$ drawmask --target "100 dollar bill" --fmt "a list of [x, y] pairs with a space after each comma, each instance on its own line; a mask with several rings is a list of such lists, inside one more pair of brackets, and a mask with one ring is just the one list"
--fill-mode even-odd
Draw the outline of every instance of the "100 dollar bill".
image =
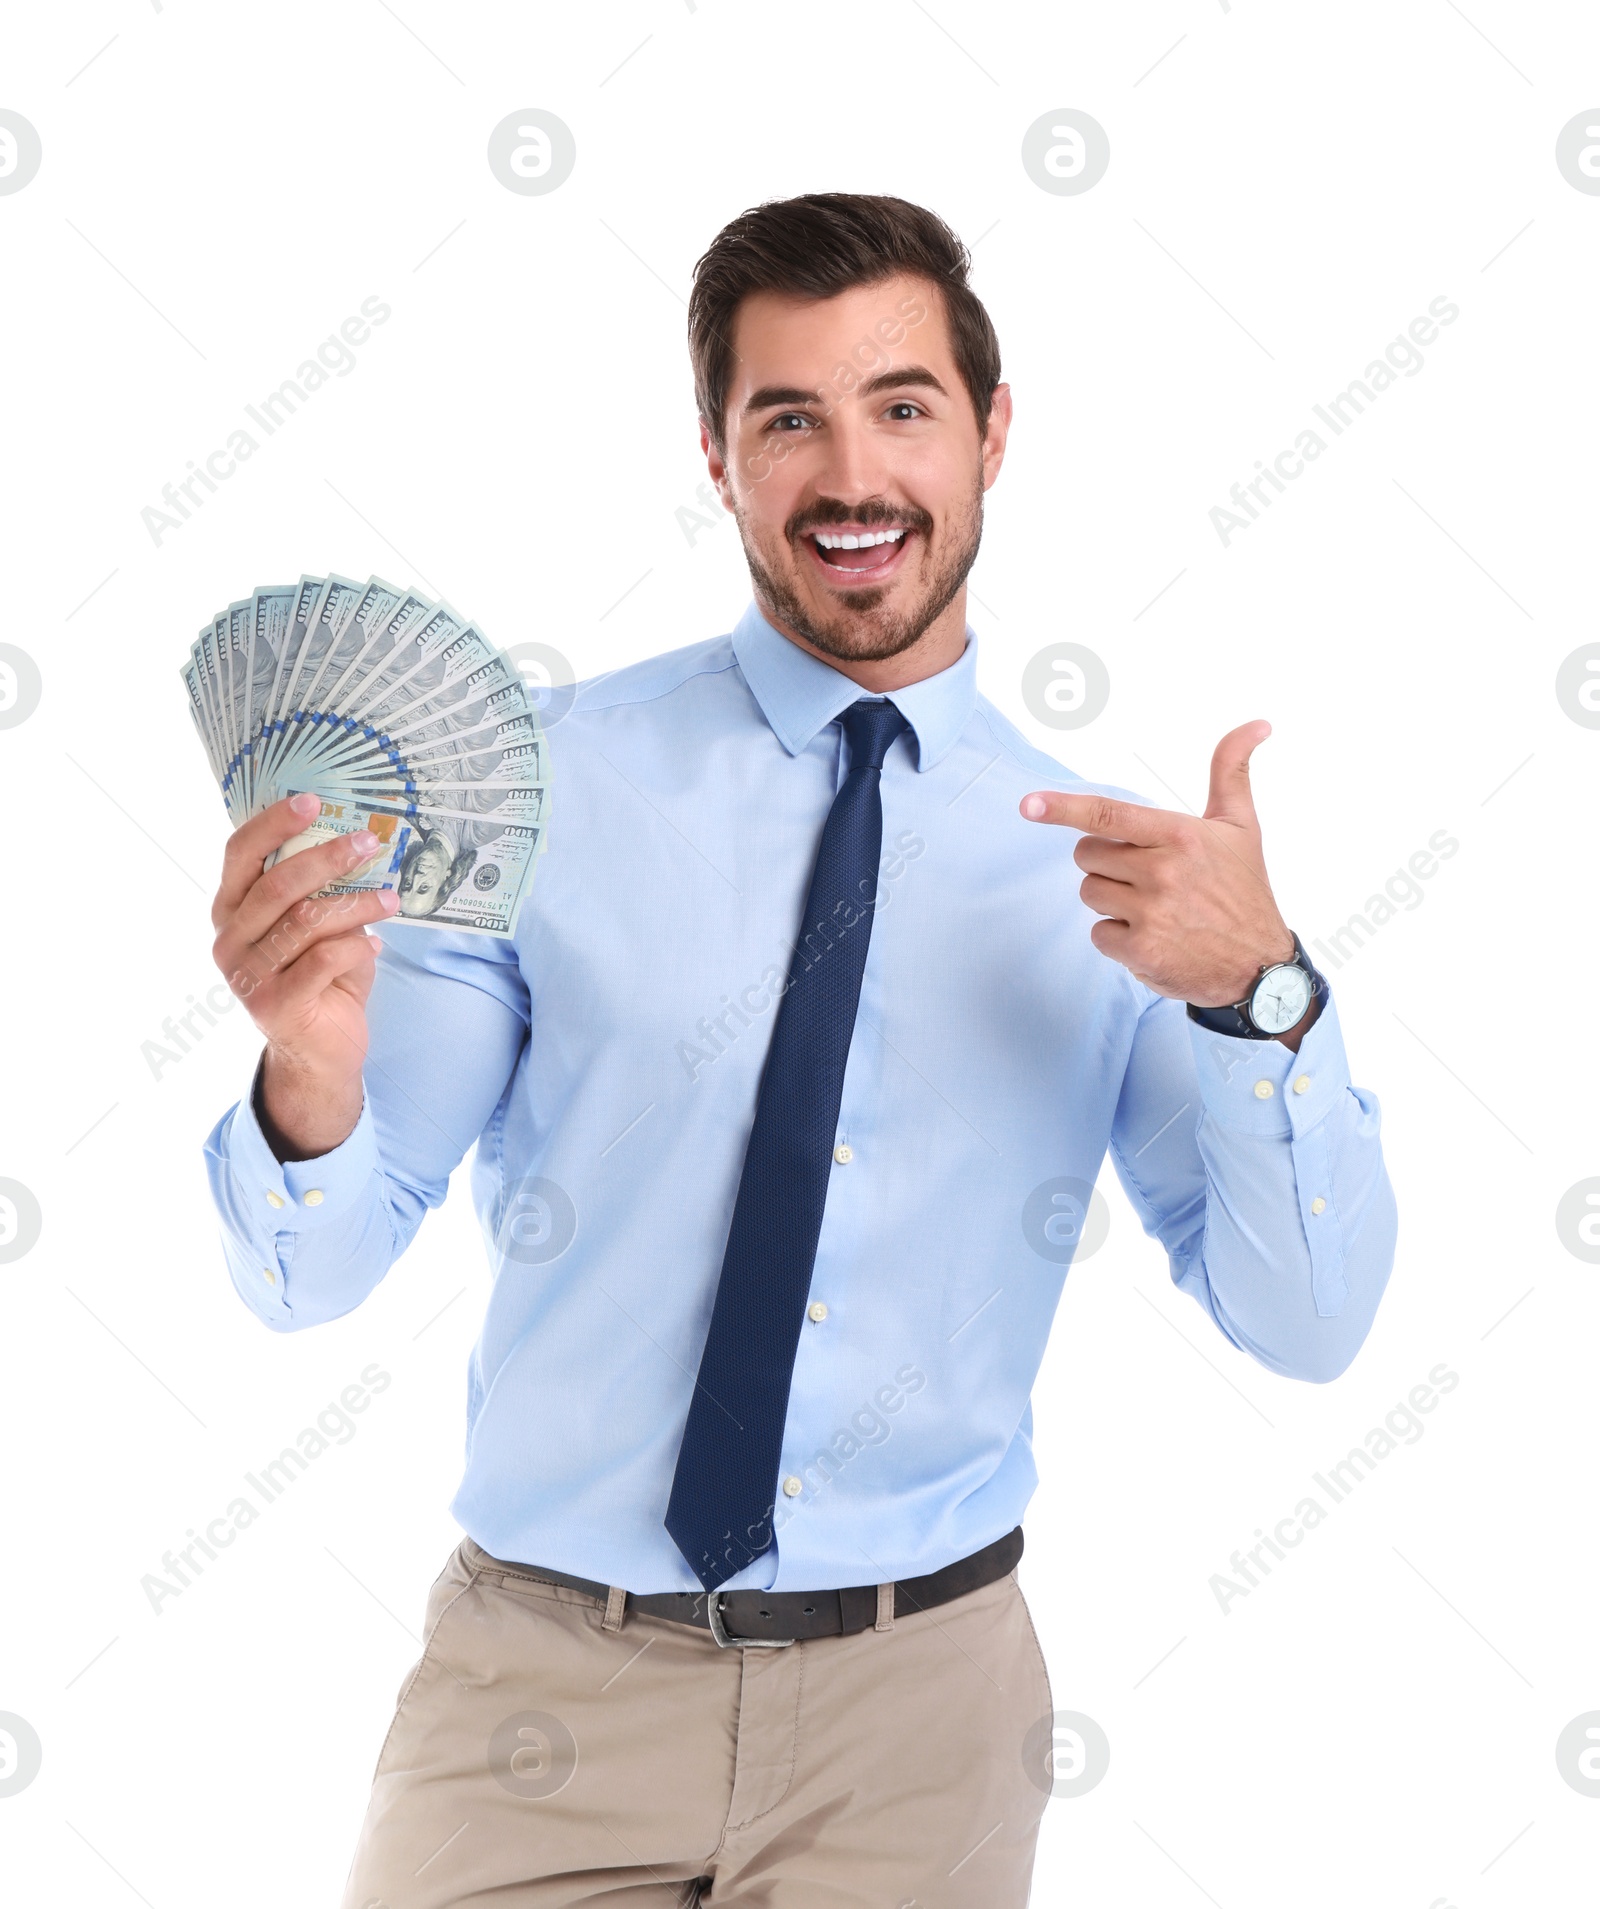
[[535, 818], [539, 809], [514, 800], [502, 805], [510, 814], [408, 815], [396, 808], [321, 797], [321, 812], [307, 827], [276, 850], [266, 865], [339, 837], [370, 829], [380, 844], [373, 858], [316, 892], [320, 897], [393, 888], [399, 895], [398, 920], [424, 920], [433, 925], [468, 932], [510, 935], [539, 849], [542, 826]]

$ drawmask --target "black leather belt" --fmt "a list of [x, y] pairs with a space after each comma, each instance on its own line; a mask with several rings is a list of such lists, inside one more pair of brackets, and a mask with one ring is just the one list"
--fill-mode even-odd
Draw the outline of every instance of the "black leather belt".
[[[873, 1626], [877, 1620], [878, 1586], [866, 1584], [807, 1593], [746, 1589], [707, 1593], [626, 1594], [625, 1612], [658, 1617], [708, 1630], [720, 1646], [781, 1646], [816, 1637], [853, 1634]], [[938, 1571], [894, 1584], [894, 1616], [898, 1618], [933, 1608], [997, 1580], [1014, 1569], [1023, 1552], [1023, 1533], [1020, 1525], [996, 1541]], [[585, 1592], [605, 1604], [610, 1586], [537, 1566], [490, 1559], [488, 1567]]]

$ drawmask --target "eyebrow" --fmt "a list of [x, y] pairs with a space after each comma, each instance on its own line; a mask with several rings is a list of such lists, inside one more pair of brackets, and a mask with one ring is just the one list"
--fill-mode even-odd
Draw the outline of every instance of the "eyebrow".
[[[925, 366], [904, 366], [882, 372], [858, 387], [856, 395], [867, 397], [892, 389], [906, 387], [924, 387], [948, 396], [943, 383]], [[783, 385], [772, 385], [759, 388], [743, 405], [744, 412], [749, 413], [780, 405], [807, 405], [816, 401], [819, 390]]]
[[908, 366], [893, 369], [877, 375], [859, 388], [859, 395], [869, 396], [901, 386], [915, 386], [933, 389], [941, 395], [948, 395], [942, 382], [925, 366]]

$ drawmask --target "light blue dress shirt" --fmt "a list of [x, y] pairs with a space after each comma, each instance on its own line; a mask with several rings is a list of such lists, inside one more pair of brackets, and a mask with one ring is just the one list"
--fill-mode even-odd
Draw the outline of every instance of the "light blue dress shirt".
[[[711, 1310], [773, 1017], [825, 818], [846, 769], [836, 717], [861, 689], [775, 632], [752, 606], [732, 633], [594, 679], [551, 733], [553, 812], [549, 845], [510, 941], [388, 922], [370, 1003], [371, 1047], [359, 1126], [328, 1155], [280, 1165], [244, 1097], [209, 1136], [207, 1163], [236, 1290], [267, 1326], [292, 1331], [347, 1313], [381, 1280], [475, 1142], [472, 1187], [494, 1277], [482, 1332], [468, 1365], [466, 1466], [452, 1513], [487, 1552], [647, 1593], [699, 1587], [661, 1522]], [[1084, 781], [1029, 744], [976, 689], [972, 632], [962, 658], [892, 697], [911, 727], [891, 748], [882, 775], [884, 858], [823, 1223], [789, 1397], [774, 1548], [728, 1580], [728, 1588], [818, 1589], [917, 1576], [973, 1552], [1018, 1524], [1036, 1485], [1030, 1399], [1090, 1187], [1108, 1149], [1137, 1215], [1167, 1251], [1172, 1276], [1232, 1343], [1280, 1375], [1321, 1382], [1342, 1372], [1366, 1336], [1391, 1267], [1397, 1225], [1374, 1094], [1352, 1086], [1331, 998], [1298, 1049], [1210, 1034], [1093, 947], [1069, 830], [1024, 821], [1017, 805], [1036, 786], [1141, 796]]]

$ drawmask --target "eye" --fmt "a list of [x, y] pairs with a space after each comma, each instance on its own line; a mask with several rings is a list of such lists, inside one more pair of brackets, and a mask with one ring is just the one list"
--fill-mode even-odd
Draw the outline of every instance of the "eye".
[[770, 430], [778, 429], [788, 433], [794, 429], [808, 425], [809, 421], [803, 414], [792, 412], [777, 415], [771, 420], [766, 428]]
[[920, 406], [909, 400], [894, 401], [888, 408], [887, 415], [895, 421], [907, 421], [911, 418], [926, 415]]

